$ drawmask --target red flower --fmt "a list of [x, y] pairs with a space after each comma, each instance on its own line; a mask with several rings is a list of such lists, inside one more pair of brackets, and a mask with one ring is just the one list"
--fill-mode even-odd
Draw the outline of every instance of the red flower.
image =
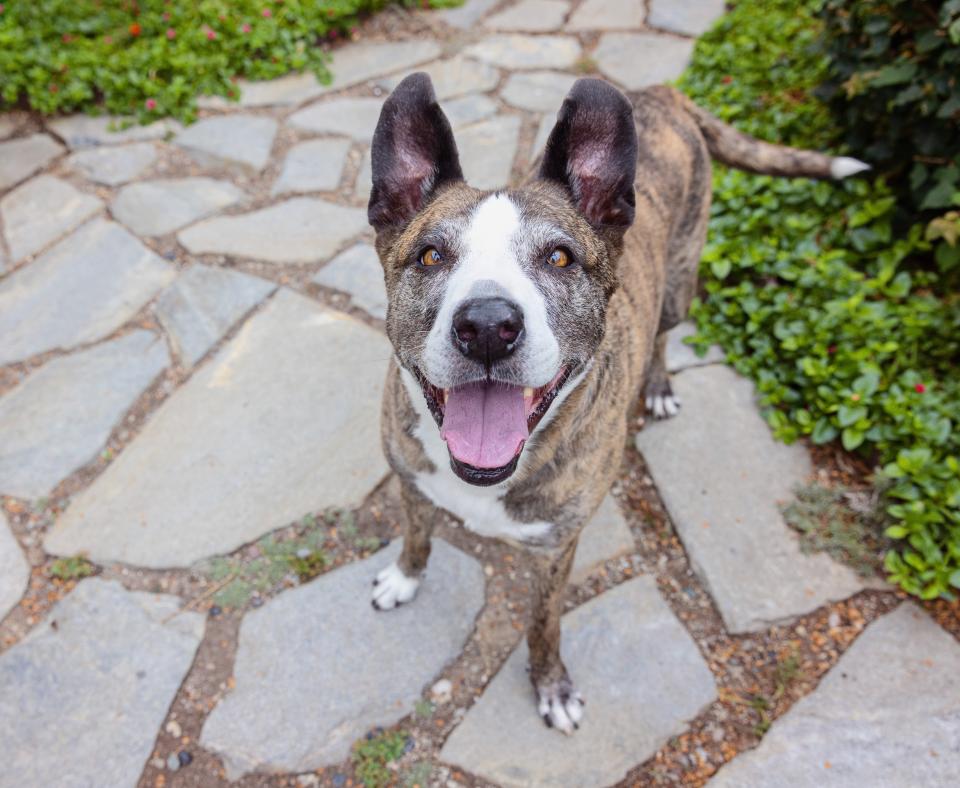
[[827, 349], [828, 354], [832, 354], [836, 353], [837, 349], [838, 348], [834, 345], [830, 345]]
[[925, 393], [926, 389], [926, 387], [923, 383], [919, 383], [914, 386], [916, 392], [921, 394]]
[[725, 75], [722, 79], [722, 83], [724, 84], [728, 84], [732, 83], [733, 79], [731, 75]]
[[270, 18], [272, 15], [272, 11], [268, 8], [264, 8], [262, 11], [262, 16], [265, 18]]
[[170, 13], [165, 11], [162, 15], [162, 20], [165, 21], [169, 21], [170, 19]]
[[64, 33], [62, 36], [62, 42], [64, 43], [68, 43], [72, 40], [72, 36], [68, 33]]
[[166, 32], [166, 36], [169, 40], [173, 40], [176, 36], [176, 32], [173, 28], [169, 28]]
[[141, 33], [141, 26], [135, 22], [130, 25], [128, 29], [130, 34], [135, 37], [139, 36]]
[[211, 29], [207, 29], [205, 33], [208, 40], [214, 40], [216, 37], [216, 32]]
[[145, 106], [148, 111], [152, 111], [156, 109], [157, 105], [156, 100], [152, 98], [148, 98], [145, 102]]
[[250, 24], [246, 23], [244, 24], [243, 24], [241, 29], [243, 33], [248, 34], [250, 33], [252, 28], [251, 28]]

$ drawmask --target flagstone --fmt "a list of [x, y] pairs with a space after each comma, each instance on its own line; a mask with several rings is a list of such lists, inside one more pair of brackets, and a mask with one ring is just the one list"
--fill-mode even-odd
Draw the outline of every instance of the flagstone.
[[468, 184], [480, 189], [492, 189], [505, 186], [509, 181], [518, 143], [520, 126], [520, 117], [501, 115], [457, 130], [456, 139], [460, 155], [460, 162]]
[[565, 18], [570, 9], [569, 3], [558, 0], [518, 0], [520, 1], [486, 18], [483, 26], [497, 30], [535, 32], [548, 32], [555, 31], [562, 27]]
[[316, 103], [298, 111], [287, 119], [287, 124], [294, 128], [324, 134], [332, 134], [345, 135], [359, 141], [369, 142], [373, 136], [383, 103], [383, 99], [362, 97], [344, 97]]
[[32, 262], [14, 272], [0, 283], [0, 365], [22, 360], [52, 349], [68, 349], [104, 338], [128, 321], [175, 276], [175, 270], [117, 224], [96, 218]]
[[510, 104], [519, 108], [542, 112], [558, 112], [565, 98], [576, 80], [573, 75], [550, 71], [534, 71], [532, 72], [520, 72], [510, 76], [502, 91], [502, 97]]
[[378, 256], [373, 246], [368, 243], [360, 243], [344, 251], [324, 266], [313, 279], [314, 283], [348, 293], [355, 304], [373, 316], [384, 320], [386, 316], [387, 300], [383, 270]]
[[389, 42], [369, 42], [351, 43], [338, 49], [334, 50], [330, 70], [333, 75], [333, 81], [328, 85], [323, 87], [323, 92], [336, 91], [371, 79], [407, 69], [413, 66], [436, 59], [440, 55], [442, 50], [439, 43], [424, 38], [409, 41]]
[[572, 67], [581, 56], [581, 47], [576, 38], [570, 36], [554, 35], [497, 34], [491, 35], [468, 47], [465, 52], [466, 55], [508, 69], [563, 69]]
[[136, 438], [87, 489], [76, 496], [45, 539], [46, 550], [59, 556], [83, 552], [99, 563], [115, 561], [150, 567], [184, 567], [201, 559], [228, 552], [310, 512], [328, 508], [350, 509], [357, 506], [387, 473], [379, 438], [379, 414], [384, 376], [391, 353], [386, 337], [347, 315], [326, 308], [284, 288], [264, 308], [247, 321], [234, 338], [165, 401]]
[[47, 122], [47, 126], [63, 140], [70, 149], [165, 139], [182, 129], [182, 125], [171, 119], [162, 119], [147, 125], [141, 125], [130, 119], [111, 116], [72, 115]]
[[14, 608], [26, 590], [30, 575], [30, 566], [17, 541], [9, 529], [5, 514], [0, 510], [0, 622]]
[[670, 82], [680, 77], [690, 60], [694, 43], [692, 39], [686, 39], [655, 33], [646, 32], [642, 33], [607, 33], [602, 36], [592, 55], [603, 75], [618, 82], [629, 90], [638, 90], [644, 87]]
[[633, 551], [635, 547], [633, 536], [627, 523], [614, 497], [608, 494], [581, 533], [579, 540], [571, 573], [571, 582], [579, 583], [588, 578], [593, 571], [607, 561]]
[[290, 149], [286, 157], [280, 174], [272, 189], [272, 194], [297, 193], [316, 191], [331, 191], [338, 187], [351, 145], [348, 139], [317, 139], [299, 143]]
[[644, 25], [645, 4], [636, 0], [585, 0], [577, 8], [566, 25], [567, 29], [572, 31], [589, 30], [616, 30], [620, 29], [631, 30], [640, 28]]
[[60, 481], [98, 455], [113, 429], [137, 398], [170, 362], [165, 344], [158, 335], [148, 331], [137, 330], [116, 339], [64, 357], [53, 359], [30, 375], [0, 399], [0, 432], [4, 437], [0, 445], [0, 493], [30, 499], [46, 497]]
[[230, 182], [203, 177], [189, 177], [176, 179], [161, 179], [134, 183], [122, 188], [111, 204], [110, 209], [115, 218], [140, 236], [157, 236], [167, 234], [227, 207], [234, 205], [243, 199], [244, 193]]
[[153, 164], [157, 157], [156, 147], [148, 142], [116, 146], [106, 146], [78, 151], [70, 155], [67, 161], [70, 167], [95, 182], [110, 186], [120, 185], [134, 179]]
[[338, 569], [278, 597], [246, 615], [240, 630], [234, 674], [236, 686], [209, 715], [201, 735], [201, 744], [222, 756], [230, 780], [249, 772], [308, 771], [348, 758], [352, 744], [373, 726], [389, 726], [413, 711], [414, 705], [439, 672], [460, 653], [484, 601], [484, 575], [479, 565], [470, 557], [435, 538], [428, 573], [414, 603], [386, 612], [375, 611], [370, 604], [371, 580], [398, 555], [399, 542], [369, 558]]
[[458, 56], [420, 66], [380, 81], [379, 85], [390, 92], [408, 75], [415, 72], [425, 72], [430, 76], [437, 98], [441, 101], [454, 98], [470, 92], [483, 93], [495, 88], [500, 78], [498, 70], [487, 63]]
[[94, 578], [81, 581], [74, 591], [57, 603], [44, 621], [0, 657], [0, 779], [0, 788], [35, 786], [135, 786], [171, 702], [191, 664], [203, 633], [203, 617], [198, 613], [181, 611], [177, 597], [126, 591], [118, 582]]
[[0, 200], [0, 213], [12, 259], [16, 262], [39, 251], [77, 227], [101, 209], [104, 205], [98, 198], [81, 192], [65, 181], [48, 175], [41, 175], [16, 188]]
[[180, 232], [177, 238], [193, 254], [218, 254], [277, 263], [302, 264], [316, 262], [330, 257], [348, 240], [364, 231], [368, 226], [366, 209], [345, 207], [329, 201], [305, 197], [296, 197], [250, 213], [206, 219]]
[[726, 0], [650, 0], [650, 10], [648, 22], [652, 27], [665, 29], [682, 35], [697, 36], [706, 32], [718, 18], [724, 14], [726, 7]]
[[278, 123], [270, 117], [242, 114], [230, 114], [200, 120], [177, 135], [174, 141], [202, 163], [211, 162], [242, 167], [257, 173], [264, 169], [268, 162]]
[[64, 152], [64, 147], [48, 135], [40, 133], [0, 143], [0, 192], [33, 175], [59, 156]]

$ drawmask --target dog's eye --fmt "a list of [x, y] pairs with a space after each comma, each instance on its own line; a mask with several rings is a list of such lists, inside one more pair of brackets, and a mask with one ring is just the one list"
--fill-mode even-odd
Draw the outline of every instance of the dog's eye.
[[570, 254], [567, 250], [557, 247], [559, 248], [554, 249], [547, 259], [547, 262], [552, 266], [559, 268], [565, 268], [572, 262], [572, 258]]
[[438, 250], [433, 247], [427, 247], [421, 254], [419, 258], [419, 264], [426, 266], [435, 266], [440, 264], [444, 261]]

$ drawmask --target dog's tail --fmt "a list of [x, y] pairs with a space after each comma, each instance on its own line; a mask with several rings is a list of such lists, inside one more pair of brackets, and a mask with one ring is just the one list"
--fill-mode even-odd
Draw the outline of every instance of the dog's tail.
[[740, 132], [700, 107], [678, 90], [670, 88], [675, 100], [696, 122], [714, 159], [735, 168], [752, 172], [779, 176], [841, 179], [870, 169], [870, 165], [851, 157], [834, 157], [818, 152], [767, 143]]

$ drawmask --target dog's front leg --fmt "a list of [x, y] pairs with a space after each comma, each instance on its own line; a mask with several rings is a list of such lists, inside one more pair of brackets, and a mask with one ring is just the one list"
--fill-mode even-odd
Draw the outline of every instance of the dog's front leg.
[[570, 735], [578, 727], [583, 711], [584, 701], [575, 688], [560, 657], [560, 621], [564, 595], [578, 540], [574, 538], [559, 550], [535, 556], [535, 582], [532, 619], [527, 633], [530, 663], [530, 677], [538, 697], [538, 710], [547, 725]]
[[431, 538], [438, 510], [409, 482], [401, 480], [401, 497], [407, 520], [402, 550], [398, 560], [379, 572], [373, 584], [372, 605], [376, 610], [389, 610], [413, 599], [417, 592], [431, 551]]

